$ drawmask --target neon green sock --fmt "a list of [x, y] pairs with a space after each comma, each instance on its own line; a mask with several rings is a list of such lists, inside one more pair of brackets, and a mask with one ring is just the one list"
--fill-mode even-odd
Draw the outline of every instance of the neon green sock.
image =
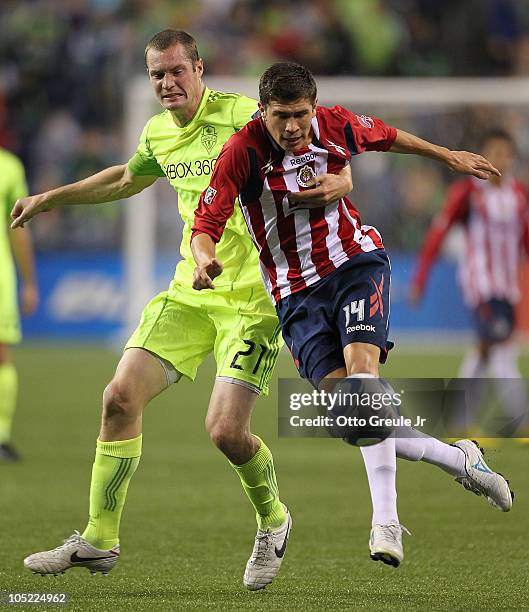
[[283, 505], [279, 498], [278, 489], [271, 451], [261, 439], [255, 436], [260, 442], [260, 447], [252, 459], [241, 465], [231, 464], [239, 476], [244, 490], [255, 509], [258, 526], [263, 529], [280, 527], [285, 520], [286, 515]]
[[139, 463], [142, 447], [142, 435], [132, 439], [107, 442], [97, 440], [95, 461], [93, 465], [90, 495], [89, 521], [82, 537], [95, 547], [104, 550], [110, 549], [119, 542], [119, 526], [129, 484], [132, 477]]
[[13, 364], [8, 362], [0, 366], [0, 444], [6, 443], [10, 440], [13, 417], [15, 410], [18, 387], [18, 379], [16, 370]]

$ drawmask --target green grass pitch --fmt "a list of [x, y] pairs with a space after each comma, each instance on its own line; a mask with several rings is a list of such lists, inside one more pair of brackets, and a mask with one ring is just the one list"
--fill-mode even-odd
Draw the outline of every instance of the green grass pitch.
[[[259, 401], [252, 424], [255, 432], [262, 435], [274, 452], [280, 490], [293, 515], [293, 533], [281, 572], [272, 586], [258, 593], [246, 592], [242, 584], [243, 569], [253, 544], [255, 521], [235, 475], [209, 440], [202, 426], [214, 370], [210, 361], [201, 370], [196, 385], [184, 380], [155, 400], [144, 415], [144, 453], [140, 467], [131, 484], [122, 522], [122, 558], [114, 571], [106, 577], [92, 577], [86, 569], [73, 569], [59, 577], [37, 577], [23, 569], [22, 560], [29, 553], [56, 546], [76, 529], [83, 531], [87, 516], [89, 479], [99, 421], [101, 391], [112, 374], [118, 356], [108, 349], [95, 347], [27, 345], [16, 351], [21, 387], [14, 438], [25, 459], [18, 465], [0, 464], [0, 590], [23, 592], [67, 592], [70, 599], [67, 609], [82, 610], [508, 610], [529, 609], [527, 586], [529, 496], [527, 474], [529, 448], [508, 444], [487, 454], [492, 466], [509, 476], [518, 496], [512, 513], [502, 514], [453, 482], [449, 476], [428, 464], [398, 462], [399, 517], [414, 535], [405, 537], [405, 561], [398, 570], [369, 560], [370, 499], [359, 451], [335, 440], [277, 439], [276, 382], [268, 399]], [[420, 354], [400, 350], [383, 370], [386, 376], [450, 376], [456, 373], [458, 354]], [[288, 355], [283, 355], [277, 372], [293, 378], [296, 374]]]

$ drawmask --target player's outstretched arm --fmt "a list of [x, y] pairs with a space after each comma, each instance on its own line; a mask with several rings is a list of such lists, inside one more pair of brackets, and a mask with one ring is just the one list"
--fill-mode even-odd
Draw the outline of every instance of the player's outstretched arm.
[[311, 206], [318, 207], [327, 205], [333, 203], [342, 198], [352, 191], [353, 187], [351, 168], [349, 164], [340, 171], [339, 175], [333, 174], [323, 174], [313, 177], [309, 185], [311, 189], [289, 194], [289, 200], [297, 203], [302, 202]]
[[95, 204], [113, 201], [129, 197], [138, 193], [153, 183], [159, 177], [153, 176], [141, 176], [132, 174], [126, 164], [110, 167], [83, 180], [42, 193], [17, 200], [11, 213], [12, 221], [11, 228], [23, 227], [25, 223], [38, 214], [62, 205]]
[[485, 180], [489, 179], [492, 175], [501, 176], [499, 170], [492, 165], [487, 159], [480, 155], [465, 151], [453, 151], [441, 146], [435, 145], [416, 136], [399, 129], [395, 140], [389, 151], [399, 153], [408, 153], [420, 155], [435, 159], [444, 163], [454, 171], [464, 174], [470, 175]]
[[213, 279], [220, 275], [223, 270], [223, 266], [221, 262], [215, 258], [215, 243], [209, 235], [204, 233], [196, 233], [191, 240], [191, 249], [196, 263], [196, 267], [193, 274], [193, 287], [195, 290], [210, 289], [214, 289]]

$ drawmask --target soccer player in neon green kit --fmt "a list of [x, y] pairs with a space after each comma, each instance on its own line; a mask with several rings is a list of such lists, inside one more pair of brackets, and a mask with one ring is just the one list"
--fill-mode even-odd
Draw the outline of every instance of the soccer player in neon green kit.
[[10, 441], [12, 424], [16, 403], [18, 387], [17, 372], [11, 360], [9, 346], [18, 343], [21, 338], [17, 300], [16, 278], [13, 255], [22, 281], [20, 296], [22, 314], [30, 315], [37, 306], [39, 297], [35, 277], [32, 241], [29, 233], [26, 229], [9, 230], [9, 215], [16, 200], [25, 196], [27, 192], [24, 169], [19, 159], [4, 149], [0, 149], [0, 369], [0, 461], [17, 461], [20, 457]]
[[[129, 340], [111, 383], [104, 390], [102, 422], [93, 466], [88, 524], [82, 535], [76, 533], [57, 549], [34, 554], [25, 559], [25, 566], [37, 573], [58, 573], [76, 565], [107, 574], [119, 557], [119, 524], [129, 482], [139, 462], [142, 444], [141, 427], [143, 410], [148, 402], [183, 375], [194, 380], [198, 366], [211, 351], [216, 359], [217, 373], [206, 419], [206, 428], [216, 446], [227, 456], [255, 510], [258, 524], [254, 548], [245, 570], [244, 585], [254, 591], [271, 583], [281, 565], [291, 526], [290, 513], [280, 501], [272, 456], [264, 442], [250, 432], [250, 417], [258, 393], [267, 393], [268, 383], [282, 343], [279, 325], [272, 305], [261, 283], [258, 259], [240, 211], [230, 220], [221, 246], [224, 268], [221, 283], [201, 301], [191, 287], [194, 263], [189, 244], [195, 209], [201, 192], [207, 187], [215, 160], [226, 140], [249, 121], [257, 110], [257, 102], [242, 95], [211, 91], [202, 82], [203, 66], [194, 39], [182, 31], [164, 30], [150, 39], [145, 54], [148, 75], [157, 98], [165, 110], [148, 121], [142, 133], [138, 149], [126, 165], [111, 167], [82, 181], [18, 201], [13, 210], [13, 227], [20, 226], [36, 214], [64, 204], [101, 203], [134, 195], [165, 175], [178, 193], [178, 209], [185, 223], [181, 247], [182, 259], [168, 290], [154, 298], [145, 309], [138, 327]], [[309, 196], [315, 205], [325, 204], [351, 190], [350, 174], [317, 176], [319, 184]]]

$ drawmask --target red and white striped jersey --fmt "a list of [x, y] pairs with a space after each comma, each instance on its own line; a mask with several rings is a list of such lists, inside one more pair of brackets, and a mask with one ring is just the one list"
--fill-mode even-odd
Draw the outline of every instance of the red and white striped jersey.
[[201, 197], [195, 215], [193, 234], [206, 233], [217, 243], [232, 212], [237, 195], [251, 235], [260, 255], [261, 271], [267, 289], [276, 301], [313, 284], [330, 273], [359, 252], [383, 248], [381, 236], [374, 227], [362, 225], [358, 212], [348, 199], [344, 198], [324, 207], [312, 207], [291, 203], [287, 194], [304, 190], [312, 176], [327, 173], [337, 174], [349, 163], [351, 156], [367, 151], [387, 151], [396, 139], [396, 129], [388, 126], [378, 119], [353, 113], [339, 106], [331, 108], [318, 107], [312, 122], [312, 142], [306, 147], [295, 152], [287, 152], [280, 148], [271, 137], [262, 119], [255, 119], [249, 123], [226, 143], [216, 163], [210, 184]]
[[457, 181], [452, 186], [442, 210], [431, 226], [421, 249], [413, 283], [421, 292], [426, 282], [430, 269], [449, 230], [456, 223], [464, 224], [465, 250], [459, 265], [459, 278], [465, 302], [472, 308], [491, 299], [502, 299], [514, 304], [520, 299], [519, 278], [520, 261], [524, 248], [529, 254], [529, 201], [524, 187], [512, 177], [505, 177], [499, 186], [487, 181], [471, 177]]

